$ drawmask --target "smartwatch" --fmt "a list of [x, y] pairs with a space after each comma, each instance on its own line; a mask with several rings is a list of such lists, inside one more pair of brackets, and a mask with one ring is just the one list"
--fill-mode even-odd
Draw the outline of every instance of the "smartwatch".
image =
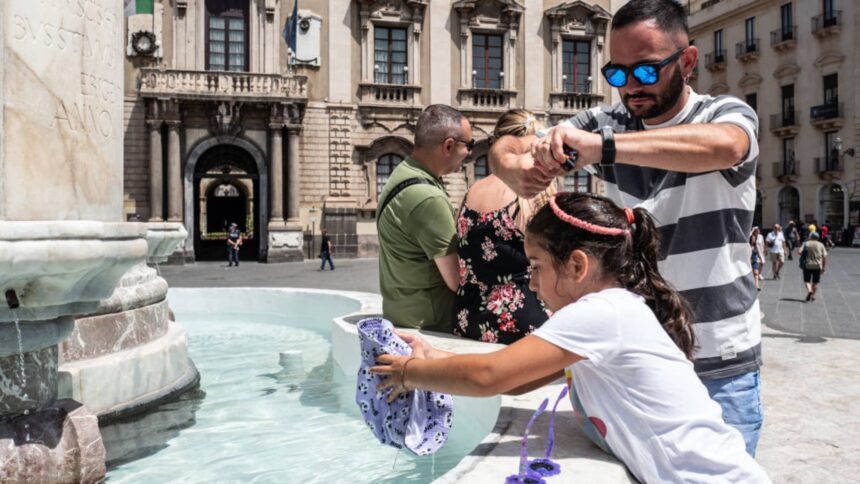
[[607, 165], [615, 164], [616, 152], [614, 133], [613, 128], [609, 126], [604, 126], [598, 130], [602, 139], [602, 158], [600, 164]]

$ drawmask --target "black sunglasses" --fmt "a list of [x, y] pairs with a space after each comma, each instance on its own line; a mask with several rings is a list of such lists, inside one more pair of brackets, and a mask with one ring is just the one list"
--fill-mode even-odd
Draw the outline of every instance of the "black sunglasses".
[[470, 140], [465, 140], [454, 137], [449, 137], [455, 141], [463, 143], [469, 151], [472, 151], [476, 145], [477, 142], [474, 138]]
[[643, 85], [652, 85], [657, 83], [659, 79], [659, 72], [667, 65], [677, 60], [686, 48], [684, 47], [679, 49], [674, 53], [662, 60], [657, 62], [644, 62], [636, 64], [630, 67], [609, 63], [604, 66], [601, 71], [608, 83], [612, 86], [618, 88], [623, 87], [627, 84], [629, 76], [632, 76]]

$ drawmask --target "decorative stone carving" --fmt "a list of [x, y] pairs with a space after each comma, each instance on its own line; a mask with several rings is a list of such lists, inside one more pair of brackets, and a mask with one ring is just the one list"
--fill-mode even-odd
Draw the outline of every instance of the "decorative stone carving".
[[844, 61], [846, 56], [840, 52], [830, 51], [832, 52], [825, 52], [815, 60], [814, 65], [822, 74], [828, 74], [837, 71], [839, 67]]
[[801, 68], [795, 64], [782, 64], [774, 71], [773, 76], [778, 79], [794, 80], [800, 72]]
[[224, 135], [229, 136], [238, 136], [242, 130], [242, 125], [240, 117], [242, 103], [233, 101], [223, 101], [217, 104], [216, 110], [213, 116], [211, 131], [213, 135], [218, 136]]
[[753, 73], [745, 73], [738, 83], [739, 87], [746, 88], [751, 88], [756, 87], [760, 85], [762, 81], [762, 77], [760, 75]]

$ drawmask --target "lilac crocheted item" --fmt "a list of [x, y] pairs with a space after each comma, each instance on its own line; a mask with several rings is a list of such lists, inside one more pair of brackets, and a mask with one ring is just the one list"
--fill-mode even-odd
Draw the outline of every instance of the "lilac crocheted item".
[[544, 457], [535, 459], [528, 461], [528, 467], [529, 471], [536, 473], [544, 477], [549, 477], [557, 475], [561, 472], [560, 464], [552, 460], [551, 456], [554, 445], [555, 437], [554, 433], [555, 415], [558, 405], [568, 393], [568, 387], [564, 385], [554, 405], [550, 416], [548, 440], [548, 445]]
[[386, 403], [390, 390], [377, 392], [377, 385], [383, 380], [383, 376], [370, 373], [369, 368], [377, 365], [376, 358], [382, 354], [409, 355], [413, 351], [394, 331], [392, 323], [382, 318], [368, 318], [358, 322], [357, 327], [360, 343], [362, 359], [357, 378], [356, 402], [367, 425], [381, 443], [398, 448], [405, 447], [418, 456], [433, 454], [447, 441], [452, 422], [453, 410], [453, 401], [450, 395], [427, 391], [418, 390], [403, 394], [390, 404]]

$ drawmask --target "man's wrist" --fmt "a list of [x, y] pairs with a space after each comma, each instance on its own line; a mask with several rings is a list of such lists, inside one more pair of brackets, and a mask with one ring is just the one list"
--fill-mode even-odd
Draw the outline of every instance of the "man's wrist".
[[606, 165], [614, 164], [616, 159], [616, 154], [615, 133], [611, 126], [603, 126], [598, 131], [601, 137], [601, 154], [600, 163]]

